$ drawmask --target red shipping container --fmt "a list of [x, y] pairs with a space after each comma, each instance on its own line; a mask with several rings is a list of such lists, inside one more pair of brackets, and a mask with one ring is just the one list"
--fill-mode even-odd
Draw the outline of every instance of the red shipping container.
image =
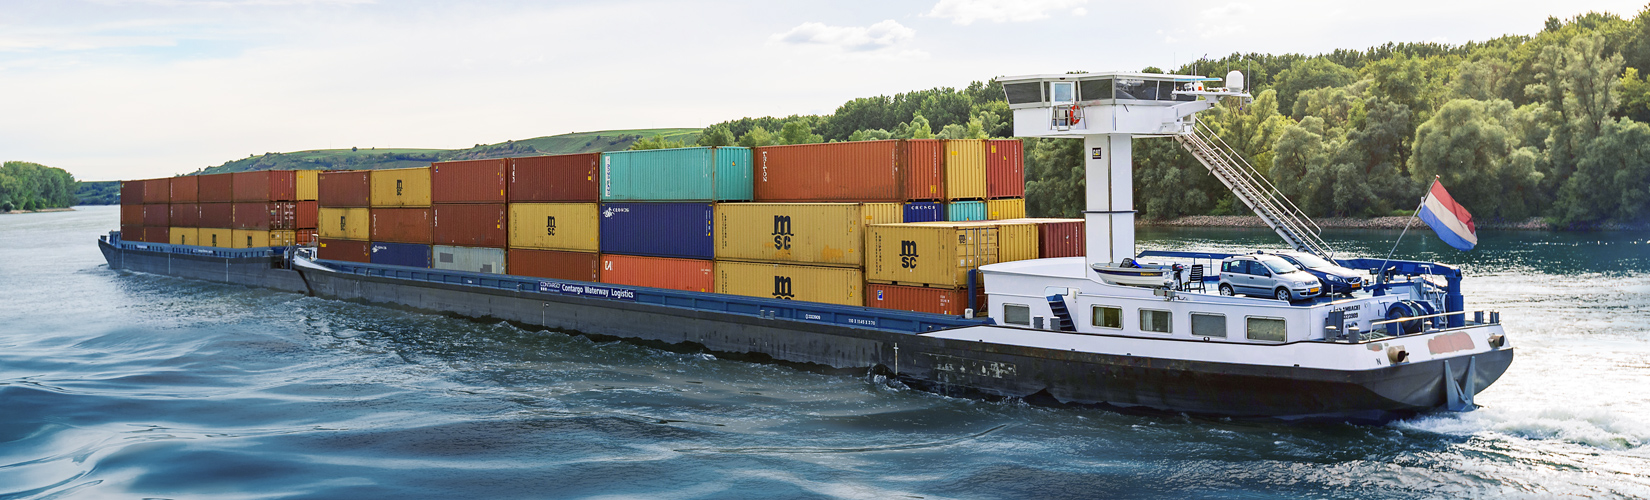
[[296, 172], [288, 170], [271, 170], [269, 171], [241, 172], [233, 174], [232, 183], [232, 201], [239, 202], [282, 201], [294, 201], [296, 197]]
[[200, 209], [198, 204], [192, 203], [180, 203], [170, 205], [170, 221], [169, 226], [174, 227], [199, 227], [200, 215]]
[[575, 252], [523, 249], [508, 249], [506, 260], [510, 274], [551, 279], [593, 282], [599, 282], [600, 259], [598, 253]]
[[434, 204], [432, 208], [432, 243], [438, 245], [503, 248], [507, 242], [507, 204]]
[[266, 230], [288, 230], [296, 228], [296, 202], [262, 202], [260, 203], [233, 203], [231, 229]]
[[164, 204], [169, 203], [170, 182], [168, 178], [161, 178], [142, 181], [144, 185], [143, 190], [143, 203], [148, 204]]
[[[144, 218], [144, 209], [145, 205], [139, 204], [122, 204], [120, 211], [120, 225], [142, 226]], [[123, 185], [123, 192], [125, 191]]]
[[431, 164], [431, 196], [432, 204], [447, 203], [505, 203], [507, 186], [506, 177], [509, 159], [486, 159], [461, 161], [439, 162]]
[[296, 231], [296, 242], [301, 245], [312, 245], [316, 243], [317, 230], [313, 229], [300, 229]]
[[370, 262], [372, 242], [330, 239], [321, 239], [317, 241], [319, 259], [366, 263]]
[[1005, 198], [1024, 198], [1025, 188], [1023, 146], [1021, 140], [993, 140], [985, 141], [987, 157], [986, 165], [987, 185], [987, 196], [992, 199]]
[[142, 225], [146, 227], [166, 227], [170, 226], [170, 205], [162, 204], [146, 204], [142, 206], [143, 208], [143, 220]]
[[299, 201], [296, 205], [296, 228], [303, 229], [311, 229], [318, 228], [318, 201]]
[[905, 175], [905, 191], [906, 201], [945, 200], [944, 142], [938, 139], [915, 139], [903, 141], [903, 161], [902, 169]]
[[199, 176], [197, 181], [198, 191], [198, 202], [203, 203], [220, 203], [233, 201], [232, 196], [233, 174], [225, 173]]
[[170, 243], [168, 227], [144, 227], [142, 230], [144, 234], [143, 241], [151, 243]]
[[754, 202], [900, 202], [906, 198], [900, 163], [901, 140], [886, 140], [761, 147], [753, 150], [755, 171]]
[[1085, 222], [1081, 220], [1039, 220], [1037, 223], [1040, 241], [1040, 258], [1071, 257], [1080, 257], [1086, 255], [1085, 238]]
[[195, 176], [177, 176], [169, 179], [169, 186], [170, 192], [169, 203], [198, 203], [198, 185], [199, 177]]
[[198, 227], [207, 228], [229, 229], [234, 227], [233, 208], [233, 204], [229, 203], [203, 203], [198, 204], [200, 212], [199, 223]]
[[144, 242], [144, 234], [142, 226], [133, 224], [134, 225], [122, 224], [120, 226], [121, 238], [123, 241], [138, 242]]
[[370, 240], [376, 242], [411, 243], [428, 245], [433, 241], [432, 230], [433, 232], [432, 209], [428, 208], [371, 208], [370, 213]]
[[129, 181], [121, 181], [120, 186], [120, 203], [123, 205], [138, 205], [143, 203], [145, 182], [140, 180], [131, 180]]
[[370, 171], [353, 171], [322, 172], [318, 174], [318, 193], [317, 198], [319, 206], [331, 208], [350, 207], [369, 207], [371, 195]]
[[961, 315], [969, 307], [966, 290], [957, 289], [934, 288], [871, 283], [867, 283], [865, 289], [865, 306], [872, 307], [938, 314]]
[[509, 202], [600, 202], [600, 184], [599, 179], [600, 153], [510, 158], [507, 195]]
[[702, 292], [713, 292], [715, 284], [713, 261], [706, 260], [663, 258], [602, 254], [601, 259], [601, 283]]

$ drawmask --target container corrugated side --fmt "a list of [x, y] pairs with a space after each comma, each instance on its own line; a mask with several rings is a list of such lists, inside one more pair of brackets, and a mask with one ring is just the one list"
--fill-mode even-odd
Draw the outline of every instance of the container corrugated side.
[[431, 205], [431, 186], [430, 169], [426, 167], [415, 168], [376, 170], [371, 171], [371, 193], [370, 201], [372, 207], [415, 207]]
[[946, 221], [946, 215], [945, 204], [938, 202], [911, 202], [903, 204], [902, 215], [902, 219], [894, 222], [927, 222]]
[[295, 237], [298, 244], [307, 245], [311, 245], [317, 243], [318, 238], [316, 229], [299, 229], [295, 231]]
[[601, 283], [701, 292], [712, 292], [715, 286], [714, 262], [710, 260], [666, 258], [602, 254], [601, 259]]
[[179, 245], [205, 246], [200, 241], [198, 228], [189, 227], [174, 226], [170, 228], [168, 236], [169, 239], [168, 244]]
[[120, 182], [120, 203], [124, 206], [135, 206], [143, 203], [145, 182], [141, 180], [128, 180]]
[[1086, 255], [1085, 240], [1085, 221], [1080, 219], [1030, 218], [1004, 220], [1003, 222], [1023, 222], [1037, 224], [1039, 233], [1039, 258], [1080, 257]]
[[296, 229], [314, 229], [318, 227], [318, 201], [300, 201], [296, 203]]
[[954, 227], [945, 223], [907, 223], [874, 225], [867, 228], [867, 251], [866, 280], [888, 283], [957, 288], [966, 286], [968, 272], [980, 266], [996, 262], [996, 229], [992, 227]]
[[169, 223], [174, 227], [200, 227], [200, 208], [198, 204], [192, 203], [169, 204]]
[[1001, 220], [1025, 218], [1025, 200], [1021, 198], [1006, 198], [1004, 199], [994, 199], [985, 202], [986, 208], [986, 220]]
[[511, 275], [545, 278], [549, 279], [594, 282], [600, 282], [600, 256], [592, 252], [575, 252], [531, 249], [511, 248], [506, 252]]
[[144, 238], [142, 241], [153, 243], [165, 243], [169, 242], [169, 227], [142, 227]]
[[319, 208], [319, 222], [317, 230], [318, 237], [324, 239], [338, 239], [362, 241], [370, 241], [370, 208]]
[[292, 246], [298, 243], [296, 230], [274, 230], [268, 232], [269, 236], [269, 242], [270, 246]]
[[1021, 220], [997, 221], [959, 222], [951, 224], [952, 227], [993, 227], [997, 229], [996, 262], [1006, 262], [1035, 259], [1040, 257], [1040, 234], [1036, 222]]
[[863, 273], [857, 268], [792, 265], [784, 264], [717, 261], [715, 265], [716, 279], [716, 293], [768, 298], [858, 306], [863, 304]]
[[232, 248], [232, 236], [233, 230], [225, 228], [201, 228], [197, 231], [200, 242], [199, 246], [205, 246], [223, 248]]
[[170, 178], [157, 178], [143, 181], [145, 185], [143, 189], [143, 203], [148, 204], [166, 204], [170, 203]]
[[759, 147], [754, 150], [756, 164], [754, 198], [757, 202], [899, 202], [905, 199], [900, 140], [887, 140]]
[[146, 204], [141, 206], [143, 211], [142, 225], [146, 227], [167, 227], [171, 225], [170, 220], [170, 205], [166, 204]]
[[432, 206], [433, 211], [432, 240], [434, 244], [463, 247], [482, 247], [505, 248], [508, 242], [508, 210], [506, 204], [437, 204]]
[[124, 224], [119, 226], [121, 234], [121, 239], [125, 241], [138, 242], [144, 242], [144, 235], [142, 226], [138, 225], [126, 225]]
[[371, 171], [337, 171], [335, 172], [323, 172], [318, 175], [317, 201], [321, 207], [343, 208], [348, 207], [371, 207]]
[[386, 242], [375, 242], [371, 244], [369, 261], [374, 264], [392, 265], [423, 268], [430, 268], [432, 259], [431, 245], [425, 244]]
[[199, 192], [199, 177], [195, 176], [177, 176], [169, 179], [169, 188], [170, 192], [169, 199], [169, 203], [197, 203]]
[[686, 148], [608, 152], [602, 154], [601, 179], [603, 201], [735, 201], [752, 199], [750, 149], [734, 147], [713, 148]]
[[921, 287], [874, 283], [866, 283], [865, 288], [865, 306], [870, 307], [949, 315], [961, 315], [968, 306], [967, 293], [965, 289]]
[[978, 221], [986, 220], [986, 204], [982, 201], [956, 201], [948, 203], [946, 210], [947, 220], [955, 222]]
[[503, 274], [507, 272], [505, 250], [501, 248], [481, 247], [469, 247], [442, 245], [436, 245], [432, 247], [433, 259], [432, 266], [436, 269], [451, 270], [484, 273]]
[[144, 205], [140, 204], [121, 204], [119, 222], [121, 225], [142, 226], [144, 218]]
[[674, 258], [700, 259], [709, 260], [715, 256], [714, 223], [714, 205], [706, 203], [606, 203], [601, 206], [600, 218], [601, 253]]
[[288, 170], [271, 170], [267, 171], [245, 172], [234, 173], [232, 179], [232, 196], [234, 202], [282, 201], [296, 201], [296, 176], [294, 171]]
[[198, 175], [197, 186], [197, 198], [200, 203], [225, 203], [233, 201], [232, 191], [233, 173]]
[[230, 229], [234, 227], [233, 208], [234, 204], [230, 203], [198, 203], [200, 211], [199, 227], [204, 228]]
[[716, 205], [716, 259], [856, 267], [863, 266], [863, 206], [859, 204], [795, 203], [780, 204], [766, 203], [725, 203]]
[[1024, 163], [1022, 142], [1017, 139], [987, 139], [985, 145], [987, 158], [986, 162], [987, 194], [988, 198], [1023, 198], [1025, 193]]
[[903, 205], [899, 203], [863, 203], [863, 216], [865, 224], [874, 224], [897, 223], [904, 222]]
[[285, 202], [246, 202], [233, 204], [233, 222], [232, 229], [260, 230], [290, 230], [296, 228], [296, 202], [287, 201]]
[[374, 242], [430, 245], [433, 240], [433, 231], [432, 208], [371, 208], [369, 212], [370, 224], [369, 239]]
[[594, 203], [510, 203], [508, 216], [509, 230], [508, 247], [514, 248], [584, 252], [597, 252], [600, 248], [600, 236], [599, 205]]
[[937, 139], [912, 139], [903, 141], [902, 152], [904, 160], [901, 167], [905, 177], [905, 199], [910, 200], [928, 200], [937, 201], [946, 199], [945, 170], [945, 154], [944, 141]]
[[507, 186], [506, 178], [509, 160], [504, 159], [472, 160], [440, 162], [433, 163], [430, 168], [431, 190], [431, 204], [454, 203], [505, 203]]
[[331, 239], [322, 238], [317, 240], [318, 254], [319, 259], [366, 263], [371, 263], [371, 243], [366, 241]]
[[587, 202], [594, 203], [600, 201], [601, 185], [599, 180], [602, 153], [580, 154], [510, 158], [507, 196], [509, 202]]
[[241, 249], [267, 247], [271, 246], [270, 239], [270, 231], [264, 230], [250, 230], [234, 229], [231, 235], [231, 248]]
[[975, 200], [987, 198], [986, 177], [986, 157], [984, 140], [977, 139], [945, 140], [946, 172], [946, 192], [948, 200]]
[[295, 172], [295, 201], [314, 201], [318, 200], [318, 180], [320, 171], [314, 170], [300, 170]]

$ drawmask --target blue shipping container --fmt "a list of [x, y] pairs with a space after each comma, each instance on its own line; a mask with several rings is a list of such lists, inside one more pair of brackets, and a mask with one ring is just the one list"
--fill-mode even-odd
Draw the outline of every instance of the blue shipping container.
[[914, 222], [927, 222], [946, 221], [944, 205], [936, 202], [910, 202], [904, 204], [903, 213], [903, 222], [909, 223]]
[[967, 221], [981, 221], [986, 220], [986, 206], [985, 202], [979, 201], [961, 201], [959, 202], [951, 202], [946, 209], [946, 213], [948, 217], [948, 221], [956, 222]]
[[600, 212], [600, 253], [675, 258], [702, 259], [714, 259], [714, 244], [713, 231], [714, 205], [706, 203], [603, 203]]
[[423, 268], [431, 268], [431, 245], [399, 243], [375, 242], [371, 246], [370, 262], [374, 264], [394, 265]]
[[751, 149], [739, 147], [700, 147], [609, 152], [602, 154], [601, 200], [608, 201], [747, 201], [753, 198], [754, 184]]

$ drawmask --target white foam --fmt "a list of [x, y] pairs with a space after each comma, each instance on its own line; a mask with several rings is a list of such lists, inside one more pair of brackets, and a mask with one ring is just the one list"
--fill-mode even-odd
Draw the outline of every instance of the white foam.
[[1482, 436], [1493, 433], [1529, 440], [1546, 441], [1559, 441], [1606, 450], [1636, 450], [1650, 443], [1650, 424], [1619, 415], [1605, 408], [1587, 407], [1552, 407], [1535, 410], [1503, 410], [1485, 407], [1469, 413], [1437, 414], [1394, 423], [1394, 427], [1457, 436]]

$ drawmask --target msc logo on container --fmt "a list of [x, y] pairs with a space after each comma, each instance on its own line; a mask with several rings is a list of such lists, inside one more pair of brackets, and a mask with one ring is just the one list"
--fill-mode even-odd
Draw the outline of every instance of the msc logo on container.
[[773, 297], [777, 299], [793, 300], [794, 296], [792, 292], [792, 278], [783, 276], [774, 276], [774, 288]]
[[901, 268], [914, 269], [917, 264], [918, 255], [916, 241], [904, 240], [901, 243], [901, 250], [900, 254], [901, 260]]
[[340, 214], [339, 219], [339, 231], [342, 232], [346, 230], [346, 217]]
[[396, 183], [396, 196], [403, 196], [403, 180], [397, 178]]
[[773, 237], [774, 245], [777, 250], [791, 249], [791, 241], [793, 236], [790, 216], [785, 216], [775, 215], [773, 219], [773, 229], [772, 233]]
[[548, 236], [555, 236], [556, 222], [554, 216], [547, 216], [546, 230]]

